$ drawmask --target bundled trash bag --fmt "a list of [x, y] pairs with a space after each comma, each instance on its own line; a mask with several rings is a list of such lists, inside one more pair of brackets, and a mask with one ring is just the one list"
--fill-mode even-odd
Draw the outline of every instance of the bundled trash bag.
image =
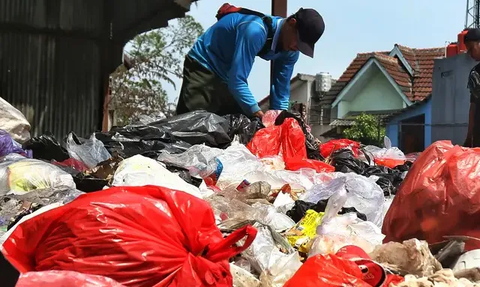
[[245, 145], [249, 143], [257, 131], [265, 127], [263, 126], [261, 119], [255, 117], [251, 120], [243, 114], [237, 114], [233, 115], [227, 115], [223, 117], [228, 121], [228, 134], [231, 139], [233, 139], [237, 136], [240, 143]]
[[28, 159], [16, 154], [11, 154], [3, 158], [3, 162], [0, 162], [0, 195], [8, 193], [20, 194], [24, 194], [34, 190], [52, 188], [68, 188], [75, 189], [75, 184], [71, 175], [65, 172], [58, 167], [45, 162], [33, 159]]
[[73, 158], [84, 163], [87, 167], [92, 168], [96, 167], [99, 163], [108, 160], [111, 156], [107, 150], [102, 142], [96, 139], [94, 135], [88, 140], [80, 141], [74, 133], [69, 133], [67, 140], [67, 150], [71, 158]]
[[[415, 162], [396, 195], [384, 221], [383, 231], [386, 236], [385, 241], [401, 241], [413, 238], [424, 240], [431, 244], [443, 241], [445, 236], [452, 235], [465, 235], [480, 238], [479, 224], [477, 219], [480, 214], [480, 183], [478, 179], [480, 175], [480, 149], [470, 149], [452, 145], [450, 141], [440, 141], [433, 144], [425, 150]], [[480, 248], [478, 241], [468, 241], [466, 246], [467, 250]]]
[[[62, 271], [71, 271], [108, 277], [126, 286], [233, 286], [228, 260], [248, 248], [255, 238], [257, 232], [255, 228], [247, 226], [224, 238], [216, 226], [214, 215], [208, 203], [186, 193], [161, 187], [147, 186], [113, 188], [81, 196], [72, 202], [63, 206], [49, 211], [19, 225], [3, 245], [3, 254], [20, 272], [57, 270]], [[241, 246], [234, 245], [246, 236], [245, 243]]]
[[60, 162], [62, 162], [70, 158], [70, 157], [66, 149], [62, 147], [60, 143], [51, 134], [41, 135], [42, 136], [32, 138], [23, 144], [23, 149], [28, 150], [32, 150], [32, 154], [33, 158], [38, 159], [50, 161], [53, 160]]
[[286, 119], [292, 118], [296, 120], [301, 127], [303, 133], [305, 137], [305, 143], [308, 159], [325, 160], [320, 153], [320, 151], [318, 143], [314, 136], [311, 133], [307, 127], [306, 123], [302, 120], [299, 114], [295, 114], [287, 111], [283, 111], [283, 112], [279, 114], [275, 121], [275, 125], [282, 125]]
[[9, 133], [3, 130], [0, 130], [0, 157], [5, 156], [12, 153], [17, 153], [22, 155], [27, 156], [27, 152], [26, 151], [22, 149], [22, 146], [13, 140]]
[[308, 158], [307, 150], [305, 144], [305, 136], [303, 131], [297, 120], [293, 118], [284, 118], [282, 124], [277, 126], [273, 126], [263, 129], [256, 133], [254, 137], [247, 147], [251, 152], [261, 158], [282, 155], [287, 169], [295, 171], [304, 168], [309, 168], [314, 169], [318, 172], [332, 172], [334, 168], [327, 164], [317, 160], [312, 160]]
[[125, 286], [107, 277], [95, 275], [91, 275], [70, 271], [62, 271], [50, 270], [52, 271], [34, 272], [29, 272], [21, 274], [17, 284], [15, 287], [35, 287], [39, 286], [46, 287], [80, 286], [83, 287], [123, 287]]
[[229, 127], [229, 122], [224, 118], [215, 114], [204, 111], [195, 111], [183, 114], [159, 121], [151, 123], [149, 125], [163, 130], [171, 134], [177, 139], [188, 143], [192, 145], [199, 144], [205, 144], [212, 147], [217, 147], [224, 148], [228, 146], [232, 140], [228, 135]]
[[343, 149], [348, 149], [352, 150], [354, 156], [357, 157], [359, 156], [360, 143], [351, 140], [345, 139], [340, 139], [336, 140], [332, 140], [328, 142], [321, 145], [320, 148], [321, 155], [325, 158], [332, 156], [335, 151]]
[[31, 127], [30, 124], [22, 113], [5, 100], [2, 98], [0, 98], [0, 129], [8, 132], [16, 142], [23, 143], [30, 139], [30, 131]]
[[201, 197], [199, 189], [192, 185], [187, 183], [177, 175], [169, 171], [158, 162], [152, 159], [144, 157], [140, 155], [136, 155], [136, 156], [123, 160], [117, 169], [114, 175], [112, 186], [135, 186], [156, 185], [183, 191], [197, 197]]

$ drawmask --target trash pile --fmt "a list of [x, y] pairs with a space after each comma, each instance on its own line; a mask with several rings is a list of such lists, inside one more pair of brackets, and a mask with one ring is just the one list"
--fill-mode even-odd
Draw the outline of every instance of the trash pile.
[[10, 286], [103, 286], [108, 287], [187, 286], [286, 287], [307, 286], [473, 286], [480, 281], [480, 263], [475, 261], [478, 245], [475, 221], [479, 205], [476, 175], [480, 169], [480, 154], [478, 150], [461, 148], [446, 142], [437, 142], [416, 158], [406, 156], [386, 138], [383, 148], [368, 146], [344, 139], [321, 143], [311, 134], [310, 129], [297, 114], [284, 111], [269, 111], [262, 120], [236, 115], [218, 116], [202, 110], [158, 121], [143, 119], [138, 123], [82, 138], [72, 133], [60, 140], [48, 134], [31, 138], [22, 130], [0, 127], [0, 280]]

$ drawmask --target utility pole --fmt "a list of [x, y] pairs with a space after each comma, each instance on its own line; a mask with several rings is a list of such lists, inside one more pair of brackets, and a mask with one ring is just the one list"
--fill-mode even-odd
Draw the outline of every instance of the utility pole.
[[[287, 16], [287, 0], [272, 0], [272, 15], [286, 18]], [[273, 73], [274, 61], [271, 62], [270, 76], [270, 80], [269, 93], [270, 93], [272, 85], [273, 85]]]
[[480, 28], [480, 0], [467, 0], [466, 14], [465, 25], [465, 29], [474, 28]]

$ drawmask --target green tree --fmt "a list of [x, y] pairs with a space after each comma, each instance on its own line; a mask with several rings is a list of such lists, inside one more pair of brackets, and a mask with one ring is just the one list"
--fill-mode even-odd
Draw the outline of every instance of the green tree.
[[184, 57], [196, 40], [203, 32], [202, 26], [190, 15], [175, 21], [176, 23], [167, 27], [150, 31], [137, 36], [129, 43], [130, 49], [126, 52], [132, 63], [132, 68], [128, 70], [122, 65], [111, 76], [112, 103], [117, 114], [117, 120], [120, 125], [127, 124], [137, 120], [142, 116], [170, 116], [174, 113], [175, 103], [168, 103], [168, 97], [163, 85], [168, 84], [175, 86], [174, 79], [182, 77]]
[[383, 139], [385, 135], [385, 127], [380, 125], [379, 127], [379, 122], [378, 117], [368, 114], [361, 114], [355, 118], [354, 125], [348, 128], [343, 131], [343, 137], [360, 142], [367, 145], [372, 145], [383, 146]]

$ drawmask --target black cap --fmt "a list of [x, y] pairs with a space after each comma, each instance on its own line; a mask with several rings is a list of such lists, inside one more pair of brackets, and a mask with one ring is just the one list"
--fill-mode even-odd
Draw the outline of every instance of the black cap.
[[315, 44], [320, 38], [323, 34], [325, 29], [324, 21], [322, 17], [316, 10], [312, 9], [305, 9], [301, 8], [294, 16], [297, 22], [297, 28], [299, 37], [298, 42], [298, 47], [299, 51], [308, 56], [313, 58], [314, 54], [314, 48]]
[[473, 42], [480, 41], [480, 29], [476, 28], [474, 29], [469, 29], [464, 38], [464, 42]]

